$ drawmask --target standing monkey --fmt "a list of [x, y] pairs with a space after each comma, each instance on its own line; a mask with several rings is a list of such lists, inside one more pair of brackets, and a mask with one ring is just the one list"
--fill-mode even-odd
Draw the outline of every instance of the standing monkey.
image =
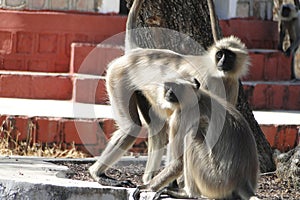
[[170, 114], [169, 109], [162, 106], [158, 95], [162, 84], [167, 80], [171, 81], [180, 78], [189, 80], [191, 76], [197, 78], [201, 83], [201, 87], [209, 89], [213, 93], [224, 98], [231, 103], [235, 105], [237, 100], [238, 92], [238, 79], [246, 73], [248, 69], [249, 59], [248, 53], [244, 44], [237, 38], [233, 36], [219, 40], [202, 55], [184, 55], [165, 49], [148, 49], [136, 48], [129, 30], [135, 27], [135, 21], [143, 0], [135, 0], [129, 13], [127, 24], [127, 32], [125, 44], [127, 44], [125, 55], [116, 59], [109, 64], [106, 79], [106, 85], [111, 104], [114, 112], [119, 129], [113, 135], [108, 145], [97, 162], [89, 168], [90, 173], [96, 181], [102, 173], [122, 156], [124, 152], [130, 148], [134, 143], [142, 126], [138, 109], [147, 123], [148, 131], [148, 159], [143, 179], [144, 183], [148, 183], [159, 168], [161, 159], [164, 152], [164, 148], [167, 143], [167, 135], [168, 121]]
[[300, 13], [294, 4], [282, 4], [280, 9], [279, 16], [279, 40], [278, 49], [282, 51], [283, 51], [283, 42], [287, 32], [289, 35], [290, 41], [290, 45], [288, 49], [284, 52], [287, 56], [294, 55], [300, 43]]
[[[230, 198], [238, 196], [244, 200], [255, 199], [255, 190], [257, 185], [258, 169], [258, 160], [255, 141], [250, 128], [247, 122], [244, 118], [234, 107], [218, 97], [200, 88], [197, 80], [193, 83], [176, 80], [172, 82], [166, 82], [164, 86], [165, 90], [163, 94], [166, 105], [174, 110], [170, 120], [170, 131], [169, 135], [172, 142], [171, 151], [177, 153], [176, 158], [146, 185], [141, 187], [155, 191], [159, 190], [178, 177], [183, 173], [185, 188], [179, 191], [166, 190], [167, 193], [179, 197], [199, 198], [203, 195], [208, 198], [217, 199]], [[212, 144], [209, 138], [217, 138]], [[224, 126], [220, 121], [225, 120]], [[172, 127], [178, 127], [173, 130]]]

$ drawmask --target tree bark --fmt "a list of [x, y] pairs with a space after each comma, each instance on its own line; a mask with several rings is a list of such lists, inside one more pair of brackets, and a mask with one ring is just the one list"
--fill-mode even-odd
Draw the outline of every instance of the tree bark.
[[[170, 29], [187, 35], [197, 42], [201, 46], [206, 49], [213, 44], [213, 39], [207, 1], [191, 0], [170, 0], [166, 1], [162, 0], [146, 0], [143, 5], [140, 12], [139, 18], [137, 21], [137, 27], [160, 27]], [[241, 83], [240, 82], [238, 103], [237, 108], [247, 120], [252, 130], [256, 140], [259, 157], [261, 172], [275, 171], [275, 165], [272, 154], [272, 150], [269, 144], [255, 119], [251, 109], [250, 108]], [[178, 40], [185, 39], [181, 37], [167, 38], [166, 34], [162, 34], [158, 35], [146, 33], [147, 35], [147, 40], [143, 32], [143, 35], [137, 34], [138, 36], [137, 42], [139, 46], [151, 48], [165, 48], [173, 50], [179, 53], [186, 53], [186, 49], [193, 50], [192, 54], [199, 54], [204, 50], [199, 48], [191, 47], [189, 43], [183, 47]], [[133, 0], [127, 0], [130, 8], [132, 4]], [[159, 40], [159, 43], [152, 42]], [[218, 26], [220, 30], [219, 23]]]

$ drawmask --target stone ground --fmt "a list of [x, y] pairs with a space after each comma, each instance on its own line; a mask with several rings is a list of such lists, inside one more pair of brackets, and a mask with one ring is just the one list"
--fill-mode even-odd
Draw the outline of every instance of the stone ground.
[[[276, 173], [269, 173], [267, 174], [262, 174], [259, 179], [259, 182], [257, 190], [257, 196], [262, 199], [269, 200], [296, 200], [300, 199], [300, 188], [294, 188], [290, 185], [288, 181], [284, 181], [277, 177]], [[113, 178], [124, 181], [130, 180], [134, 184], [141, 185], [142, 175], [145, 167], [141, 164], [137, 164], [139, 165], [116, 166], [107, 170], [107, 175]], [[64, 162], [63, 165], [68, 166], [71, 170], [73, 172], [68, 174], [68, 177], [72, 179], [78, 180], [93, 181], [89, 174], [87, 170], [91, 163], [77, 163]]]

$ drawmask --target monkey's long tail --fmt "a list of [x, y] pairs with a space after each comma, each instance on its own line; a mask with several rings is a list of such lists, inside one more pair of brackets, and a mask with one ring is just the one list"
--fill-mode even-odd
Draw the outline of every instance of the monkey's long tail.
[[212, 31], [214, 42], [215, 42], [221, 39], [221, 36], [220, 38], [218, 32], [217, 29], [218, 31], [216, 16], [217, 18], [215, 11], [214, 4], [213, 0], [207, 0], [208, 5], [209, 9], [210, 18]]
[[126, 25], [126, 31], [125, 48], [125, 52], [126, 52], [133, 49], [138, 47], [138, 46], [135, 40], [136, 31], [133, 30], [136, 29], [136, 21], [140, 10], [144, 1], [145, 0], [134, 0], [129, 12]]

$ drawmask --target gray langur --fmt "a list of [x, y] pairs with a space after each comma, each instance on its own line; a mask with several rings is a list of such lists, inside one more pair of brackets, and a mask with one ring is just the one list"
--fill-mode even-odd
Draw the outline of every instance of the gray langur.
[[[297, 50], [300, 43], [300, 13], [294, 4], [282, 4], [279, 13], [278, 18], [279, 16], [279, 40], [278, 49], [282, 51], [288, 56], [292, 55], [293, 57]], [[283, 47], [283, 42], [286, 35], [286, 33], [288, 33], [290, 41], [290, 45], [284, 52]]]
[[[183, 174], [184, 178], [184, 188], [176, 191], [166, 187], [165, 192], [174, 196], [182, 198], [198, 198], [202, 196], [217, 199], [239, 197], [244, 200], [253, 199], [258, 199], [255, 195], [255, 190], [257, 185], [258, 171], [258, 159], [255, 141], [250, 128], [247, 122], [244, 118], [234, 107], [218, 97], [200, 88], [197, 80], [193, 83], [176, 80], [172, 82], [166, 82], [164, 86], [165, 90], [163, 94], [165, 102], [165, 106], [174, 111], [170, 118], [170, 127], [177, 127], [174, 129], [171, 128], [169, 134], [172, 152], [177, 153], [176, 158], [146, 185], [140, 187], [140, 189], [149, 189], [153, 191], [159, 190]], [[215, 142], [212, 146], [208, 138], [217, 134]], [[224, 124], [219, 122], [225, 119]]]
[[197, 78], [201, 83], [201, 87], [208, 89], [213, 93], [224, 98], [235, 106], [238, 94], [238, 79], [248, 71], [249, 57], [248, 52], [244, 44], [237, 38], [232, 36], [219, 40], [201, 55], [184, 55], [165, 49], [151, 49], [135, 48], [129, 30], [134, 28], [137, 14], [141, 7], [143, 0], [135, 0], [130, 11], [128, 16], [126, 38], [125, 44], [127, 44], [125, 55], [116, 59], [109, 64], [106, 79], [106, 85], [110, 101], [119, 129], [113, 135], [108, 145], [105, 149], [101, 156], [89, 169], [90, 173], [95, 180], [110, 166], [118, 160], [134, 143], [142, 127], [141, 117], [143, 117], [148, 129], [148, 158], [143, 179], [143, 183], [148, 183], [159, 168], [161, 159], [164, 153], [164, 148], [168, 142], [168, 120], [171, 113], [169, 109], [161, 106], [159, 94], [160, 94], [161, 85], [167, 80], [174, 80], [180, 78], [189, 80], [191, 76]]

